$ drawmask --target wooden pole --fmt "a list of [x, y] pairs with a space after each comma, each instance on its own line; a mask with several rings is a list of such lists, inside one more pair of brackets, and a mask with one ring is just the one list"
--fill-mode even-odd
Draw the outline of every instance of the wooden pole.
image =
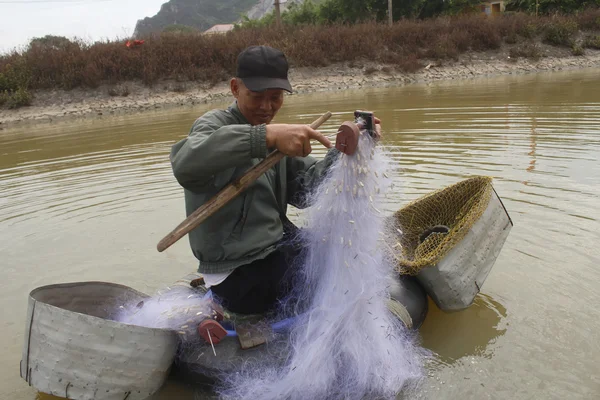
[[393, 13], [392, 0], [388, 0], [388, 18], [389, 26], [392, 26], [393, 24]]
[[281, 27], [281, 21], [280, 4], [280, 0], [275, 0], [274, 4], [275, 8], [276, 23], [277, 27]]
[[[244, 175], [228, 185], [189, 216], [171, 232], [160, 241], [157, 246], [157, 250], [161, 252], [165, 250], [194, 229], [226, 204], [245, 190], [264, 173], [280, 161], [285, 155], [277, 150], [275, 150], [268, 155], [265, 159], [248, 170]], [[327, 112], [312, 123], [309, 127], [316, 129], [331, 117], [331, 112]]]

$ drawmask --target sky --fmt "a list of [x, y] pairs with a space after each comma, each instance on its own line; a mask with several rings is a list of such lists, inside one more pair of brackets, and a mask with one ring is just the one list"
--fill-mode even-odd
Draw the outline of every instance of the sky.
[[71, 38], [76, 37], [91, 41], [130, 37], [133, 33], [137, 20], [149, 16], [153, 16], [160, 10], [160, 6], [169, 0], [0, 0], [0, 54], [26, 45], [31, 38], [44, 36], [48, 34], [64, 36]]

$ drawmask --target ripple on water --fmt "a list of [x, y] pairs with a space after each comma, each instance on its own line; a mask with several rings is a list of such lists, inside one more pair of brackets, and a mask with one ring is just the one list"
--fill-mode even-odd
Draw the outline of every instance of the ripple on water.
[[[467, 82], [355, 91], [289, 97], [277, 121], [310, 123], [328, 109], [334, 115], [321, 130], [329, 135], [357, 109], [371, 109], [384, 121], [384, 143], [399, 168], [394, 176], [395, 192], [384, 203], [385, 212], [392, 212], [420, 196], [473, 175], [494, 176], [494, 185], [513, 219], [514, 227], [474, 306], [463, 312], [445, 315], [431, 304], [431, 311], [420, 332], [424, 344], [438, 355], [430, 367], [432, 378], [420, 396], [433, 399], [504, 397], [516, 398], [549, 397], [593, 398], [600, 384], [591, 371], [597, 370], [600, 348], [588, 335], [600, 329], [594, 306], [598, 302], [600, 253], [597, 247], [600, 236], [600, 102], [596, 101], [600, 86], [595, 72], [475, 80]], [[3, 365], [11, 372], [19, 362], [25, 292], [49, 280], [100, 279], [160, 287], [178, 279], [180, 270], [188, 272], [195, 267], [184, 238], [164, 258], [153, 249], [157, 241], [184, 218], [182, 190], [172, 176], [168, 156], [171, 145], [186, 135], [194, 119], [207, 108], [199, 108], [192, 112], [185, 111], [4, 131], [0, 137], [0, 248], [12, 281], [1, 284], [2, 301], [18, 306], [7, 308], [3, 333], [8, 349]], [[0, 390], [11, 392], [23, 390], [23, 381], [14, 373], [1, 378]], [[158, 398], [188, 392], [171, 383]], [[315, 156], [322, 157], [325, 151], [315, 143]], [[29, 393], [12, 398], [30, 399]]]

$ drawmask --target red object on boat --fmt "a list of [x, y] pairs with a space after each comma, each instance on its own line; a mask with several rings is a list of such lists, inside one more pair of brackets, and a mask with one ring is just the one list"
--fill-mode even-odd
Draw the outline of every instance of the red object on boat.
[[146, 42], [143, 40], [136, 40], [132, 41], [128, 41], [126, 42], [126, 46], [129, 48], [140, 46]]
[[359, 127], [354, 123], [349, 121], [345, 121], [340, 127], [336, 139], [336, 143], [335, 147], [340, 151], [348, 155], [353, 155], [355, 152], [358, 146], [359, 137], [360, 133]]
[[216, 320], [207, 319], [200, 323], [197, 329], [199, 334], [207, 343], [218, 344], [227, 334], [227, 332]]

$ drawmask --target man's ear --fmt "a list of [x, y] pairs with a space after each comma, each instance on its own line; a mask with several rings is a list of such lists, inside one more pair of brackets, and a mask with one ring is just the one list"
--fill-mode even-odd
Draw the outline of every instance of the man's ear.
[[234, 98], [238, 99], [239, 95], [240, 87], [239, 82], [237, 78], [232, 78], [230, 81], [230, 88]]

